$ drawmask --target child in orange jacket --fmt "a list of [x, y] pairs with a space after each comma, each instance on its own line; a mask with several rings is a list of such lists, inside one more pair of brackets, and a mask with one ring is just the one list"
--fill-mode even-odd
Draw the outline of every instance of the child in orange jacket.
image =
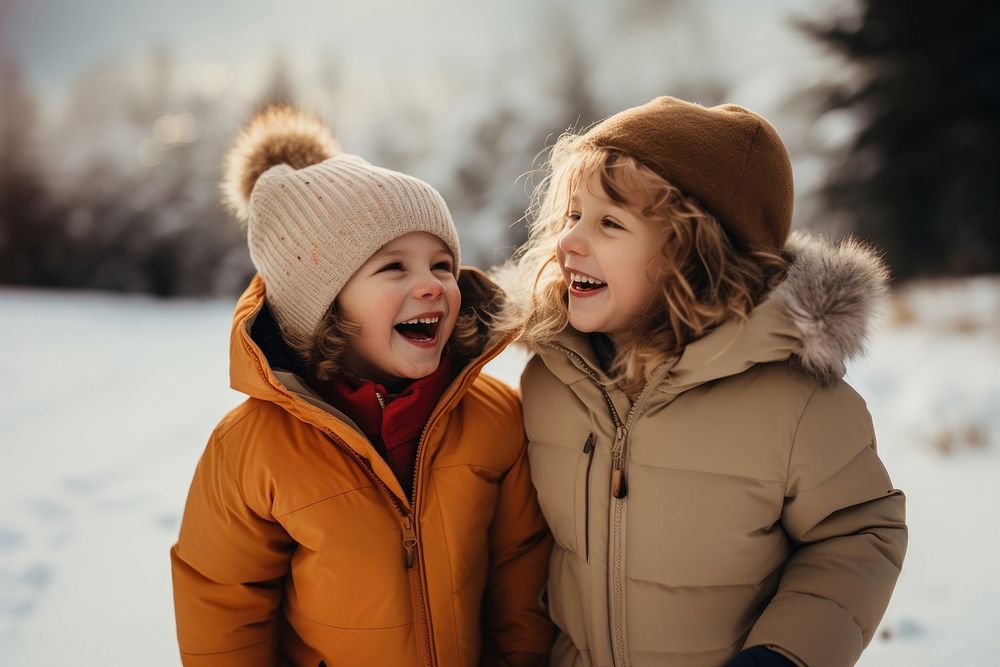
[[329, 132], [317, 120], [290, 109], [271, 109], [256, 117], [242, 132], [229, 156], [224, 188], [225, 200], [246, 223], [251, 257], [258, 272], [236, 306], [231, 338], [231, 384], [251, 397], [219, 422], [197, 467], [172, 557], [176, 621], [184, 665], [545, 665], [553, 632], [540, 603], [551, 543], [529, 479], [519, 401], [513, 390], [479, 372], [504, 346], [483, 322], [502, 303], [497, 288], [476, 270], [458, 270], [459, 242], [447, 205], [427, 183], [341, 152]]

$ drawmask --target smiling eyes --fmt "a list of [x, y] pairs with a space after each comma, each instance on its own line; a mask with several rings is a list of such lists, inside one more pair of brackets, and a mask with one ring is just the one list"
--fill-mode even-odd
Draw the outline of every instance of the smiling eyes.
[[[388, 263], [378, 269], [375, 273], [380, 273], [394, 271], [405, 271], [406, 269], [402, 262], [397, 261]], [[444, 271], [450, 273], [452, 272], [452, 263], [449, 261], [436, 262], [432, 267], [432, 271]]]
[[[624, 230], [625, 228], [613, 219], [606, 217], [600, 220], [601, 227], [612, 230]], [[567, 221], [570, 227], [580, 221], [580, 213], [572, 212], [567, 215]]]
[[403, 266], [401, 262], [393, 262], [380, 267], [376, 272], [379, 273], [390, 271], [403, 271]]

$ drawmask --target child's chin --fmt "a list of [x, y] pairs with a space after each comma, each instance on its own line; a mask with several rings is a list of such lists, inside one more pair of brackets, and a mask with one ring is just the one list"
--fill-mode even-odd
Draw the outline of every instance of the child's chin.
[[582, 318], [575, 318], [571, 315], [569, 318], [569, 323], [573, 328], [582, 333], [591, 333], [597, 331], [595, 325]]
[[440, 364], [440, 353], [434, 357], [434, 360], [428, 360], [426, 363], [412, 364], [401, 370], [404, 374], [404, 379], [414, 380], [423, 378], [428, 376], [436, 371]]

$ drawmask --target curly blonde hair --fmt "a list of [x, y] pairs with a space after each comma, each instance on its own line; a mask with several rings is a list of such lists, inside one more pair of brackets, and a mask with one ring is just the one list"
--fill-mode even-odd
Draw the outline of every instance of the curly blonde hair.
[[779, 251], [736, 249], [717, 220], [695, 201], [634, 157], [618, 150], [594, 146], [580, 135], [569, 133], [562, 135], [550, 151], [547, 174], [534, 191], [528, 213], [530, 237], [509, 262], [494, 274], [511, 295], [511, 304], [494, 324], [501, 330], [516, 334], [533, 349], [550, 341], [568, 326], [568, 293], [556, 256], [556, 244], [567, 223], [572, 193], [596, 174], [611, 201], [629, 208], [649, 223], [665, 225], [666, 231], [657, 277], [661, 298], [654, 299], [632, 329], [614, 336], [616, 352], [611, 369], [612, 381], [633, 397], [639, 393], [657, 367], [679, 354], [689, 344], [731, 318], [745, 319], [768, 290], [784, 278], [789, 259]]
[[[291, 331], [281, 330], [282, 339], [303, 365], [310, 379], [326, 381], [341, 372], [343, 359], [351, 340], [361, 334], [361, 327], [338, 312], [336, 301], [333, 302], [315, 331], [309, 336], [298, 335]], [[487, 342], [486, 327], [483, 317], [473, 305], [463, 305], [456, 320], [455, 326], [443, 352], [461, 364], [481, 354]]]

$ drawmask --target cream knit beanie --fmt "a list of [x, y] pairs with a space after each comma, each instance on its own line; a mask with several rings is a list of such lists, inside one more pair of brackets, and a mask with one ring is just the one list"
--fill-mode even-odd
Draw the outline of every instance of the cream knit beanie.
[[224, 202], [246, 224], [251, 261], [264, 280], [267, 302], [282, 330], [301, 336], [312, 335], [346, 282], [380, 247], [410, 232], [424, 231], [439, 237], [451, 251], [457, 276], [460, 253], [458, 235], [446, 204], [435, 188], [413, 177], [369, 164], [358, 156], [341, 153], [336, 142], [321, 121], [291, 108], [271, 108], [254, 117], [238, 137], [227, 157], [222, 189]]

